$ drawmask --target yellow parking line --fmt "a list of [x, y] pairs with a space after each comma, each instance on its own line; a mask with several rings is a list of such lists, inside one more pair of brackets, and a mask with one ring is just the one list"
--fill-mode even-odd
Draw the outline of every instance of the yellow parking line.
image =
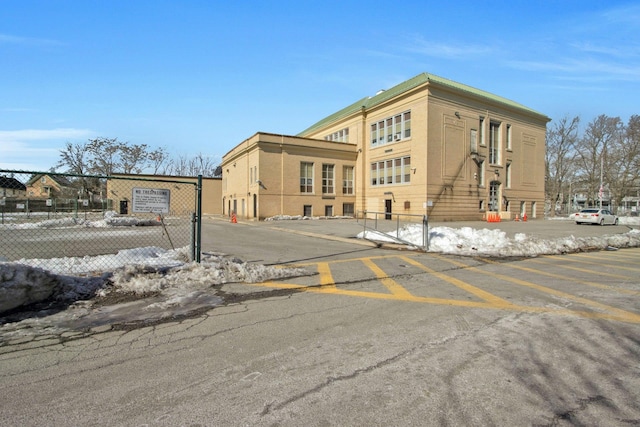
[[[640, 323], [640, 315], [541, 285], [502, 274], [489, 272], [448, 258], [433, 254], [432, 256], [454, 265], [508, 282], [531, 288], [544, 293], [571, 300], [596, 309], [598, 311], [572, 310], [558, 307], [526, 306], [514, 304], [468, 283], [434, 270], [407, 256], [398, 255], [369, 257], [346, 260], [310, 263], [304, 265], [316, 265], [320, 279], [320, 286], [313, 286], [276, 282], [267, 282], [252, 284], [254, 286], [293, 289], [312, 293], [341, 295], [384, 300], [406, 301], [471, 308], [500, 309], [519, 312], [540, 313], [550, 313], [562, 315], [578, 316], [583, 318], [612, 320], [633, 323]], [[481, 299], [483, 301], [472, 301], [415, 296], [386, 274], [373, 260], [396, 257], [416, 267]], [[391, 293], [350, 290], [337, 288], [330, 265], [335, 262], [362, 262]], [[522, 266], [510, 265], [513, 268], [570, 281], [570, 278]], [[610, 287], [589, 282], [577, 281], [606, 289]], [[487, 263], [499, 264], [494, 261], [483, 259]]]
[[332, 276], [331, 270], [327, 262], [320, 262], [322, 263], [317, 263], [317, 267], [320, 278], [320, 284], [327, 289], [335, 289], [336, 287], [335, 282]]
[[[571, 258], [573, 262], [580, 263], [592, 264], [594, 261], [587, 261], [575, 259], [579, 257], [582, 258], [586, 258], [596, 260], [601, 263], [605, 260], [601, 257], [597, 257], [589, 256], [585, 254], [571, 254]], [[614, 265], [607, 263], [607, 265], [617, 269], [631, 271], [636, 272], [640, 271], [640, 268], [627, 267], [623, 266]], [[611, 258], [606, 258], [609, 259]]]
[[[640, 292], [622, 288], [615, 287], [594, 282], [581, 280], [573, 278], [569, 276], [551, 273], [543, 270], [539, 270], [520, 266], [516, 265], [510, 265], [511, 268], [515, 268], [524, 271], [532, 272], [533, 273], [556, 278], [597, 288], [616, 291], [617, 292], [632, 295], [640, 295]], [[584, 270], [584, 272], [595, 273], [592, 271], [588, 270]], [[629, 277], [622, 276], [626, 279]], [[563, 269], [567, 266], [562, 266]], [[536, 260], [530, 260], [533, 261], [538, 261]], [[547, 264], [552, 264], [550, 263], [544, 263]]]
[[388, 275], [370, 259], [363, 259], [362, 261], [376, 276], [380, 281], [393, 295], [407, 298], [410, 297], [414, 297], [405, 288], [400, 285], [394, 280], [388, 277]]
[[[563, 264], [560, 268], [591, 274], [595, 274], [599, 276], [603, 276], [621, 279], [624, 280], [629, 280], [633, 278], [627, 276], [604, 272], [596, 270], [575, 267]], [[542, 271], [532, 269], [532, 271], [538, 271], [542, 274], [556, 277], [587, 284], [605, 289], [614, 289], [624, 293], [635, 294], [639, 296], [640, 292], [619, 289], [609, 286], [597, 284], [590, 282], [579, 281], [566, 276], [556, 275]], [[557, 265], [554, 263], [549, 261], [547, 257], [539, 259], [532, 259], [531, 262], [548, 265]], [[514, 268], [523, 268], [517, 266]], [[573, 263], [576, 260], [572, 260]]]
[[505, 307], [513, 306], [513, 304], [503, 299], [492, 294], [467, 283], [434, 270], [408, 257], [401, 257], [404, 261], [413, 265], [433, 275], [438, 278], [474, 295], [479, 298], [497, 307]]
[[406, 301], [439, 305], [454, 306], [468, 308], [477, 308], [507, 310], [516, 312], [539, 313], [547, 313], [559, 315], [574, 316], [592, 319], [600, 319], [627, 322], [628, 323], [640, 323], [640, 316], [629, 316], [627, 312], [620, 314], [616, 314], [575, 310], [553, 307], [545, 307], [525, 306], [510, 304], [508, 306], [482, 302], [424, 297], [412, 296], [414, 295], [402, 296], [385, 293], [335, 289], [328, 289], [324, 287], [299, 285], [286, 283], [272, 282], [253, 283], [252, 286], [292, 289], [298, 289], [304, 292], [323, 294], [330, 294], [384, 300]]
[[[559, 297], [569, 299], [580, 303], [586, 305], [614, 313], [618, 313], [616, 317], [623, 319], [627, 319], [628, 322], [640, 323], [640, 315], [635, 313], [624, 310], [584, 298], [551, 288], [515, 278], [501, 274], [486, 271], [477, 269], [481, 273], [523, 286], [538, 290], [538, 291]], [[486, 262], [497, 264], [497, 262], [485, 259]]]
[[[333, 294], [378, 299], [415, 302], [432, 304], [437, 305], [445, 305], [472, 308], [488, 308], [492, 309], [509, 308], [518, 309], [515, 311], [547, 312], [551, 310], [541, 307], [522, 307], [513, 305], [510, 307], [503, 307], [487, 302], [449, 299], [416, 296], [409, 293], [403, 294], [398, 294], [340, 289], [338, 288], [334, 289], [318, 286], [310, 286], [278, 282], [262, 282], [260, 283], [252, 283], [251, 286], [296, 289], [306, 292], [324, 294]], [[527, 310], [520, 310], [523, 308]]]

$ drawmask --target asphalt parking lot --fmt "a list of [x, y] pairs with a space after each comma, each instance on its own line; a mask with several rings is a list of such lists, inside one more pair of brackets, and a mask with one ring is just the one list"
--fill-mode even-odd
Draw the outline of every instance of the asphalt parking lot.
[[[376, 246], [372, 242], [355, 238], [364, 229], [365, 221], [352, 219], [321, 219], [266, 221], [241, 221], [236, 224], [231, 224], [228, 217], [221, 216], [205, 217], [203, 228], [203, 250], [232, 254], [244, 260], [267, 263], [276, 263], [290, 259], [292, 242], [288, 242], [289, 234], [324, 239], [322, 246], [296, 246], [295, 252], [300, 258], [315, 256], [319, 253], [339, 253], [340, 249], [334, 246], [331, 241], [340, 241], [369, 247]], [[501, 229], [511, 238], [520, 233], [545, 239], [554, 239], [567, 236], [584, 237], [594, 237], [615, 234], [623, 234], [640, 226], [634, 225], [603, 226], [577, 225], [574, 221], [533, 219], [525, 222], [507, 221], [496, 223], [481, 221], [439, 222], [428, 222], [429, 229], [440, 226], [455, 228], [469, 227], [477, 229]], [[366, 222], [367, 228], [377, 225], [378, 229], [385, 232], [395, 230], [399, 224], [395, 221], [379, 220], [375, 225], [373, 221]], [[266, 252], [263, 245], [256, 245], [256, 238], [274, 242]], [[268, 235], [256, 237], [258, 233], [269, 233], [269, 229], [275, 233], [272, 238]]]
[[[520, 259], [501, 260], [422, 253], [377, 246], [353, 237], [360, 227], [354, 220], [294, 221], [231, 224], [225, 218], [212, 218], [203, 225], [205, 250], [236, 256], [251, 262], [275, 265], [294, 265], [309, 269], [312, 274], [264, 283], [227, 283], [214, 290], [229, 302], [192, 315], [148, 324], [105, 325], [94, 329], [60, 332], [53, 329], [37, 337], [17, 336], [0, 347], [0, 419], [4, 425], [171, 425], [336, 426], [353, 425], [508, 426], [623, 426], [640, 424], [640, 302], [640, 248]], [[590, 227], [564, 223], [530, 221], [526, 224], [508, 224], [514, 234], [523, 225], [552, 237], [570, 228], [586, 233], [626, 232], [623, 227]], [[507, 223], [483, 225], [507, 228]]]

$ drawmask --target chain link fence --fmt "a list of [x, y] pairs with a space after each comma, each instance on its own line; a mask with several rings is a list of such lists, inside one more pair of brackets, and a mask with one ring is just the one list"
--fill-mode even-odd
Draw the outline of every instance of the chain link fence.
[[[192, 260], [199, 261], [199, 211], [201, 178], [169, 179], [141, 179], [130, 176], [99, 176], [60, 174], [51, 172], [33, 172], [0, 170], [0, 261], [18, 262], [49, 269], [55, 260], [67, 264], [87, 264], [91, 263], [96, 271], [107, 271], [123, 264], [133, 264], [142, 256], [150, 256], [148, 249], [176, 250]], [[158, 256], [156, 250], [152, 256]]]

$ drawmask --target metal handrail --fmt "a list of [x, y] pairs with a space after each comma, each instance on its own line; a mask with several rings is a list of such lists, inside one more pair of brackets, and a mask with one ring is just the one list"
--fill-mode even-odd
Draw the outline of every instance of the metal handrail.
[[[362, 217], [363, 231], [367, 232], [367, 229], [379, 232], [378, 223], [378, 217], [383, 215], [386, 221], [393, 220], [394, 215], [396, 220], [396, 233], [395, 237], [387, 233], [386, 234], [397, 242], [413, 246], [417, 246], [428, 252], [429, 248], [428, 217], [427, 215], [410, 214], [403, 214], [387, 212], [363, 211], [356, 211], [356, 219], [359, 225]], [[421, 219], [422, 225], [422, 245], [417, 245], [413, 242], [411, 242], [401, 239], [399, 235], [401, 217]], [[374, 223], [373, 227], [367, 225], [367, 219], [371, 214], [373, 217]]]

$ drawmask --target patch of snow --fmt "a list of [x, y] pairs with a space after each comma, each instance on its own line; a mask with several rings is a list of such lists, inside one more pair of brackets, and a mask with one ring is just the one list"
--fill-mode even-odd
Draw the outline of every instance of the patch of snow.
[[[633, 229], [626, 233], [595, 237], [562, 237], [554, 239], [543, 239], [521, 233], [516, 233], [513, 239], [509, 238], [506, 233], [498, 229], [476, 229], [468, 227], [463, 227], [458, 229], [437, 226], [429, 229], [429, 252], [435, 252], [468, 256], [479, 255], [497, 257], [532, 257], [540, 255], [571, 253], [594, 248], [605, 249], [610, 246], [619, 248], [640, 246], [640, 230]], [[368, 230], [360, 233], [356, 237], [381, 242], [399, 242], [396, 238], [420, 248], [423, 244], [422, 224], [409, 224], [397, 230], [386, 233]], [[631, 225], [640, 225], [639, 221]]]

